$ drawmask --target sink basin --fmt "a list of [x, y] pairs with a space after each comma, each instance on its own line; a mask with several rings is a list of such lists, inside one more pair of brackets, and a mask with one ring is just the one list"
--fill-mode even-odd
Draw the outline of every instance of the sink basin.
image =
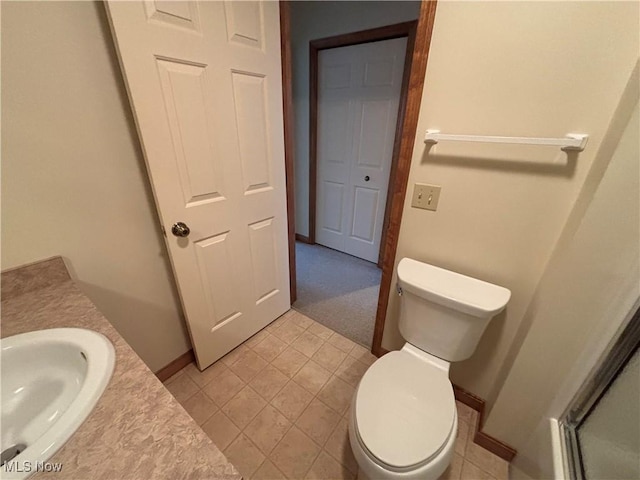
[[37, 471], [56, 467], [45, 463], [71, 436], [84, 421], [95, 406], [110, 380], [115, 365], [115, 352], [113, 346], [107, 338], [97, 332], [76, 328], [59, 328], [30, 332], [1, 339], [1, 418], [2, 478], [25, 478]]

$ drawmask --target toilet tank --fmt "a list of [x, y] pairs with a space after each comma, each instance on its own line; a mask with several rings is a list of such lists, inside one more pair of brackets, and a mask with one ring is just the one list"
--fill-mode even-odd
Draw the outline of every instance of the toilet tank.
[[406, 341], [426, 352], [450, 362], [460, 361], [468, 358], [473, 354], [482, 335], [491, 318], [504, 309], [512, 293], [506, 288], [404, 257], [398, 265], [398, 284], [402, 291], [399, 325], [400, 331]]

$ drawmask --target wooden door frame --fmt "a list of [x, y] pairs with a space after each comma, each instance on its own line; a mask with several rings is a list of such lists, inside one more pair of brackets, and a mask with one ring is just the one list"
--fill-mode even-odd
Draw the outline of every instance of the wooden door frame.
[[[307, 238], [295, 234], [294, 198], [294, 127], [293, 110], [290, 23], [290, 14], [288, 2], [280, 0], [280, 5], [285, 143], [286, 182], [289, 231], [289, 249], [292, 304], [295, 298], [296, 273], [295, 268], [295, 238], [315, 244], [315, 212], [317, 129], [317, 58], [319, 50], [408, 36], [407, 51], [393, 153], [386, 207], [379, 265], [383, 268], [371, 352], [378, 356], [383, 355], [382, 341], [396, 254], [401, 221], [416, 133], [427, 63], [437, 4], [437, 0], [422, 1], [418, 20], [316, 40], [310, 42], [310, 133], [309, 234]], [[313, 208], [311, 203], [313, 193]]]
[[279, 0], [280, 21], [281, 57], [283, 99], [283, 124], [284, 128], [286, 193], [288, 232], [290, 286], [290, 301], [292, 305], [297, 300], [297, 288], [295, 246], [296, 237], [295, 228], [295, 148], [294, 140], [295, 126], [292, 85], [293, 78], [292, 69], [291, 37], [290, 20], [290, 6], [287, 0]]

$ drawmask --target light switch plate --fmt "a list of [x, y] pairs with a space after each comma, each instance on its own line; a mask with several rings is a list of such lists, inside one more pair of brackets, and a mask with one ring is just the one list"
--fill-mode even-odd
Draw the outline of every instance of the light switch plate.
[[441, 189], [441, 187], [436, 185], [423, 184], [415, 183], [412, 200], [412, 207], [435, 211], [437, 210]]

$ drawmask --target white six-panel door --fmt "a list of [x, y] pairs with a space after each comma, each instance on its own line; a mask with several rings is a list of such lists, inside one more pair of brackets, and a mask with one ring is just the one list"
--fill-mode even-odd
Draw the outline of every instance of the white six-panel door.
[[[280, 50], [279, 9], [277, 2], [108, 1], [108, 9], [111, 25], [143, 148], [199, 368], [205, 368], [290, 308]], [[189, 237], [178, 237], [171, 234], [172, 224], [183, 221], [190, 229]]]
[[318, 66], [317, 216], [316, 242], [373, 262], [378, 260], [400, 95], [406, 47], [406, 38], [389, 40], [319, 51]]

